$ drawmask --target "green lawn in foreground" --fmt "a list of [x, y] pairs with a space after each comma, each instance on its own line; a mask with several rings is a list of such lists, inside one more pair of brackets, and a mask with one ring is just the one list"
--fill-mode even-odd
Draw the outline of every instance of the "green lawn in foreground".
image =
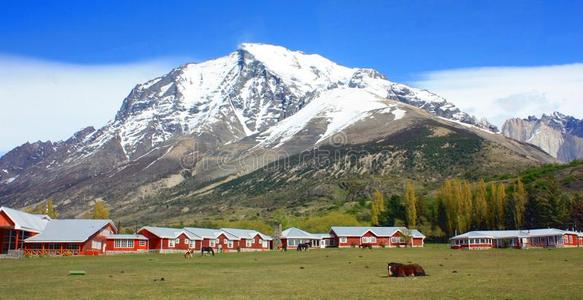
[[[499, 298], [503, 299], [536, 298], [583, 298], [583, 248], [522, 250], [508, 249], [477, 251], [450, 250], [444, 245], [426, 245], [426, 248], [388, 249], [313, 249], [306, 253], [286, 252], [224, 254], [213, 257], [196, 257], [187, 261], [180, 255], [160, 255], [156, 254], [119, 256], [32, 258], [17, 260], [0, 260], [0, 299], [112, 299], [145, 298], [165, 299], [220, 298], [366, 298]], [[386, 278], [386, 262], [420, 263], [430, 276], [415, 278]], [[85, 270], [87, 276], [68, 276], [69, 270]]]

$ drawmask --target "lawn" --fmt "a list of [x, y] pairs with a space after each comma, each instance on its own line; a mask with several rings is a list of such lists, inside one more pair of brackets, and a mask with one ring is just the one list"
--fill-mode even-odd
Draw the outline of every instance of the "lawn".
[[[187, 261], [180, 255], [160, 255], [156, 254], [91, 257], [28, 258], [19, 260], [0, 260], [0, 299], [109, 299], [154, 298], [158, 299], [227, 298], [320, 298], [337, 299], [341, 297], [349, 299], [362, 298], [492, 298], [510, 299], [531, 298], [580, 298], [583, 292], [583, 248], [522, 250], [504, 249], [481, 251], [450, 250], [444, 245], [426, 245], [426, 248], [388, 249], [316, 249], [306, 253], [286, 252], [222, 254], [214, 257], [195, 257]], [[386, 263], [391, 261], [420, 263], [430, 276], [414, 278], [387, 278]], [[68, 276], [69, 270], [85, 270], [87, 276]]]

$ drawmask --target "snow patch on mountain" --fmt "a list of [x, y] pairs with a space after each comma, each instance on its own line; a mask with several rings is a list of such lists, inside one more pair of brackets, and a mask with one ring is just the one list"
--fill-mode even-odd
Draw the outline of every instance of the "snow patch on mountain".
[[406, 112], [396, 105], [364, 89], [346, 88], [337, 88], [325, 92], [313, 100], [296, 114], [284, 120], [257, 136], [256, 139], [261, 142], [255, 147], [280, 147], [309, 125], [313, 121], [319, 119], [325, 119], [327, 125], [325, 132], [321, 134], [316, 144], [320, 143], [339, 132], [361, 120], [371, 116], [374, 112], [385, 113], [390, 113], [394, 115], [394, 119], [399, 119], [403, 117]]

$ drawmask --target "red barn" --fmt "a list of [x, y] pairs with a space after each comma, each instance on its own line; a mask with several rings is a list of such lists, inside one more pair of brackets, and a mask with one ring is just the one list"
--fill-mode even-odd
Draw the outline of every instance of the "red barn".
[[106, 243], [107, 237], [117, 232], [115, 225], [111, 220], [66, 219], [61, 219], [57, 220], [50, 220], [42, 232], [25, 240], [25, 255], [97, 255], [104, 254], [106, 250]]
[[149, 250], [149, 240], [145, 236], [137, 234], [115, 234], [107, 236], [106, 247], [106, 253], [109, 254], [139, 253], [148, 252]]
[[19, 256], [23, 254], [24, 244], [24, 240], [43, 231], [50, 219], [48, 216], [44, 215], [31, 214], [5, 207], [0, 207], [0, 256]]
[[138, 230], [138, 234], [142, 235], [148, 239], [149, 246], [149, 250], [162, 253], [169, 253], [184, 252], [189, 249], [201, 249], [202, 242], [203, 238], [183, 229], [159, 227], [150, 227], [146, 226]]
[[[415, 229], [408, 229], [404, 227], [347, 227], [335, 226], [331, 228], [330, 234], [335, 240], [334, 244], [341, 248], [365, 246], [378, 247], [403, 247], [407, 246], [418, 247], [423, 247], [425, 237], [422, 233]], [[407, 243], [407, 237], [410, 237], [409, 241]]]

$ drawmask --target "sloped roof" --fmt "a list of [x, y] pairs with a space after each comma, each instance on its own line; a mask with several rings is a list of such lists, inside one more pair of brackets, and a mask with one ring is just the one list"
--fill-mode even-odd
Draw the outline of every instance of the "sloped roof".
[[123, 240], [121, 239], [128, 240], [147, 240], [149, 239], [144, 236], [139, 234], [112, 234], [107, 236], [107, 239], [112, 239]]
[[321, 239], [328, 238], [332, 238], [332, 235], [328, 233], [314, 233], [311, 235], [313, 235]]
[[46, 215], [32, 214], [24, 212], [6, 207], [0, 207], [0, 211], [4, 212], [15, 224], [15, 229], [37, 232], [37, 233], [44, 230], [50, 217]]
[[297, 228], [293, 227], [287, 229], [282, 232], [282, 238], [290, 238], [309, 239], [320, 239], [319, 237], [307, 232]]
[[146, 230], [159, 237], [160, 238], [173, 239], [178, 238], [181, 234], [185, 234], [189, 239], [194, 240], [201, 240], [202, 237], [191, 232], [183, 229], [178, 228], [158, 227], [146, 226], [137, 231]]
[[480, 231], [472, 231], [449, 238], [451, 239], [484, 238], [494, 238], [492, 239], [511, 238], [530, 237], [545, 236], [562, 235], [567, 232], [559, 229], [551, 228], [541, 229], [517, 230], [502, 230]]
[[370, 231], [375, 235], [379, 237], [389, 237], [394, 235], [398, 231], [402, 233], [409, 232], [412, 237], [421, 238], [426, 238], [421, 232], [416, 229], [409, 230], [405, 227], [353, 227], [337, 226], [333, 226], [331, 229], [337, 236], [342, 237], [360, 237]]
[[74, 219], [63, 219], [61, 220], [51, 220], [47, 225], [44, 231], [36, 235], [25, 240], [25, 242], [84, 242], [104, 227], [109, 224], [115, 227], [111, 220]]
[[[201, 238], [214, 239], [218, 238], [224, 232], [220, 230], [216, 229], [205, 228], [185, 227], [184, 230], [201, 237]], [[237, 238], [230, 234], [224, 234], [228, 236], [227, 237], [227, 238], [233, 240], [237, 239]]]
[[240, 239], [251, 239], [258, 235], [264, 240], [272, 240], [272, 238], [271, 237], [264, 234], [255, 230], [244, 229], [228, 228], [221, 228], [221, 230], [230, 234]]

